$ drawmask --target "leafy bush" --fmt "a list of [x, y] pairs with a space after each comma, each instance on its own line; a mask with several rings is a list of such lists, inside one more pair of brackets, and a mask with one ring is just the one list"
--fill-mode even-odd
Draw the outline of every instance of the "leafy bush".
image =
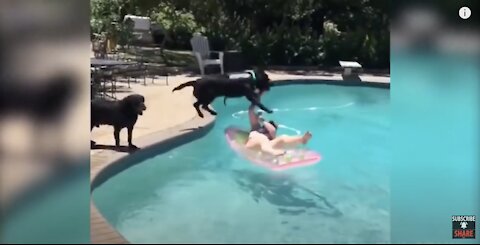
[[173, 49], [190, 49], [190, 39], [194, 32], [201, 30], [201, 29], [197, 24], [192, 13], [188, 11], [183, 10], [179, 10], [175, 8], [172, 3], [168, 2], [164, 2], [159, 4], [159, 6], [152, 11], [151, 18], [153, 22], [158, 24], [164, 29], [163, 36], [165, 32], [169, 35], [166, 43], [166, 48]]
[[[337, 66], [340, 59], [357, 60], [368, 68], [389, 68], [389, 22], [388, 17], [389, 1], [363, 0], [354, 1], [340, 0], [248, 0], [236, 1], [202, 0], [92, 0], [92, 32], [99, 33], [103, 32], [116, 35], [126, 28], [121, 25], [113, 25], [109, 23], [121, 22], [122, 14], [140, 14], [150, 16], [153, 22], [163, 27], [164, 31], [154, 31], [154, 39], [158, 44], [167, 36], [166, 48], [191, 50], [189, 41], [194, 32], [201, 32], [208, 36], [212, 50], [236, 49], [242, 51], [248, 62], [255, 65], [318, 65]], [[120, 34], [122, 42], [124, 37]]]
[[120, 46], [125, 46], [132, 42], [133, 37], [134, 37], [133, 33], [134, 23], [131, 19], [127, 19], [126, 21], [121, 23], [117, 26], [118, 40], [118, 44], [122, 45]]
[[[123, 21], [123, 17], [120, 10], [122, 9], [122, 1], [115, 1], [95, 0], [91, 0], [91, 16], [90, 22], [92, 39], [96, 36], [100, 36], [104, 39], [106, 38], [114, 40], [118, 42], [122, 46], [124, 46], [131, 42], [133, 35], [133, 26], [134, 24], [132, 20]], [[124, 4], [127, 2], [125, 0]]]

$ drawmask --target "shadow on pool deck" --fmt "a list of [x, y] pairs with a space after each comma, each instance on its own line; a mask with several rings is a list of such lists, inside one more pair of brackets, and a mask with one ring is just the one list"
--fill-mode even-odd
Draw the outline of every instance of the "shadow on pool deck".
[[133, 153], [139, 150], [141, 150], [141, 148], [131, 148], [127, 146], [117, 146], [109, 145], [98, 144], [91, 146], [91, 149], [98, 150], [110, 150], [118, 152]]
[[195, 128], [194, 127], [190, 128], [188, 128], [180, 130], [181, 132], [192, 131], [199, 129], [202, 129], [204, 127], [200, 126]]

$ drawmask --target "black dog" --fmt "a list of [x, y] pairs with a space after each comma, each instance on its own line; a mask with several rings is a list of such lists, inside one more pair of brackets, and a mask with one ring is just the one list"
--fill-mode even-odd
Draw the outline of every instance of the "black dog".
[[[45, 137], [53, 138], [57, 142], [55, 148], [55, 154], [61, 154], [63, 143], [63, 134], [52, 133], [46, 129], [59, 129], [65, 125], [61, 122], [72, 103], [78, 95], [79, 84], [73, 74], [65, 73], [59, 73], [49, 77], [44, 80], [33, 80], [28, 82], [22, 79], [14, 79], [9, 77], [8, 81], [4, 81], [0, 73], [0, 121], [5, 118], [11, 115], [24, 115], [29, 117], [34, 125], [34, 132], [32, 144], [34, 146], [32, 154], [39, 156], [43, 156], [46, 150], [42, 141]], [[0, 153], [2, 150], [0, 145], [0, 147]]]
[[194, 90], [193, 95], [197, 98], [197, 102], [193, 104], [199, 116], [203, 118], [203, 114], [200, 110], [200, 106], [213, 115], [217, 115], [218, 114], [207, 106], [216, 98], [219, 97], [246, 97], [251, 102], [263, 110], [269, 113], [273, 112], [260, 102], [260, 93], [270, 90], [270, 80], [268, 76], [264, 71], [254, 70], [255, 77], [234, 79], [230, 79], [226, 76], [213, 76], [201, 78], [195, 81], [190, 81], [182, 84], [173, 89], [172, 92], [183, 89], [188, 86], [193, 86]]
[[[120, 144], [120, 131], [126, 127], [128, 131], [128, 143], [130, 148], [138, 148], [132, 144], [132, 132], [138, 118], [138, 115], [143, 115], [143, 113], [146, 109], [144, 96], [137, 94], [132, 94], [118, 101], [110, 101], [102, 99], [95, 100], [91, 102], [91, 131], [94, 127], [98, 127], [101, 125], [110, 125], [114, 127], [114, 136], [117, 148]], [[96, 143], [91, 140], [91, 144], [93, 145]]]
[[70, 104], [70, 102], [76, 94], [75, 92], [78, 87], [78, 85], [72, 76], [65, 74], [58, 74], [49, 78], [48, 77], [47, 82], [38, 83], [43, 85], [26, 85], [29, 83], [23, 82], [12, 83], [8, 82], [0, 81], [0, 118], [10, 113], [14, 114], [19, 113], [25, 113], [29, 116], [40, 122], [52, 122], [61, 117]]

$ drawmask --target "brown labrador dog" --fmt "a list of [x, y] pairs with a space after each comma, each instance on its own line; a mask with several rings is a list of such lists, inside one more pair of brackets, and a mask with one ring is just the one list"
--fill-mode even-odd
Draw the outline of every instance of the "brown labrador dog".
[[193, 105], [200, 117], [204, 117], [203, 113], [200, 111], [200, 107], [207, 111], [213, 115], [217, 115], [217, 113], [208, 107], [217, 97], [245, 97], [252, 103], [268, 113], [272, 113], [272, 110], [269, 109], [260, 102], [260, 94], [266, 91], [270, 90], [270, 80], [267, 74], [263, 70], [255, 69], [249, 78], [245, 78], [231, 79], [227, 76], [214, 76], [204, 77], [197, 80], [184, 83], [174, 88], [172, 92], [183, 89], [188, 86], [192, 86], [194, 90], [193, 93], [197, 100]]
[[[137, 148], [132, 142], [133, 129], [137, 121], [139, 115], [143, 115], [143, 113], [146, 109], [144, 96], [137, 94], [132, 94], [118, 101], [110, 101], [103, 99], [99, 99], [91, 101], [91, 131], [94, 127], [98, 127], [101, 125], [110, 125], [114, 127], [114, 136], [117, 148], [120, 146], [120, 132], [123, 128], [127, 128], [128, 132], [128, 143], [130, 148]], [[95, 145], [95, 142], [91, 140], [91, 145]]]

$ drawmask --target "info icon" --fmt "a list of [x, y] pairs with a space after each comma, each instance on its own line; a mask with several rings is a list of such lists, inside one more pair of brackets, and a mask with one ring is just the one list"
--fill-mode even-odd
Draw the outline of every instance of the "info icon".
[[477, 218], [473, 215], [456, 215], [452, 216], [452, 238], [455, 239], [475, 239], [475, 220]]

